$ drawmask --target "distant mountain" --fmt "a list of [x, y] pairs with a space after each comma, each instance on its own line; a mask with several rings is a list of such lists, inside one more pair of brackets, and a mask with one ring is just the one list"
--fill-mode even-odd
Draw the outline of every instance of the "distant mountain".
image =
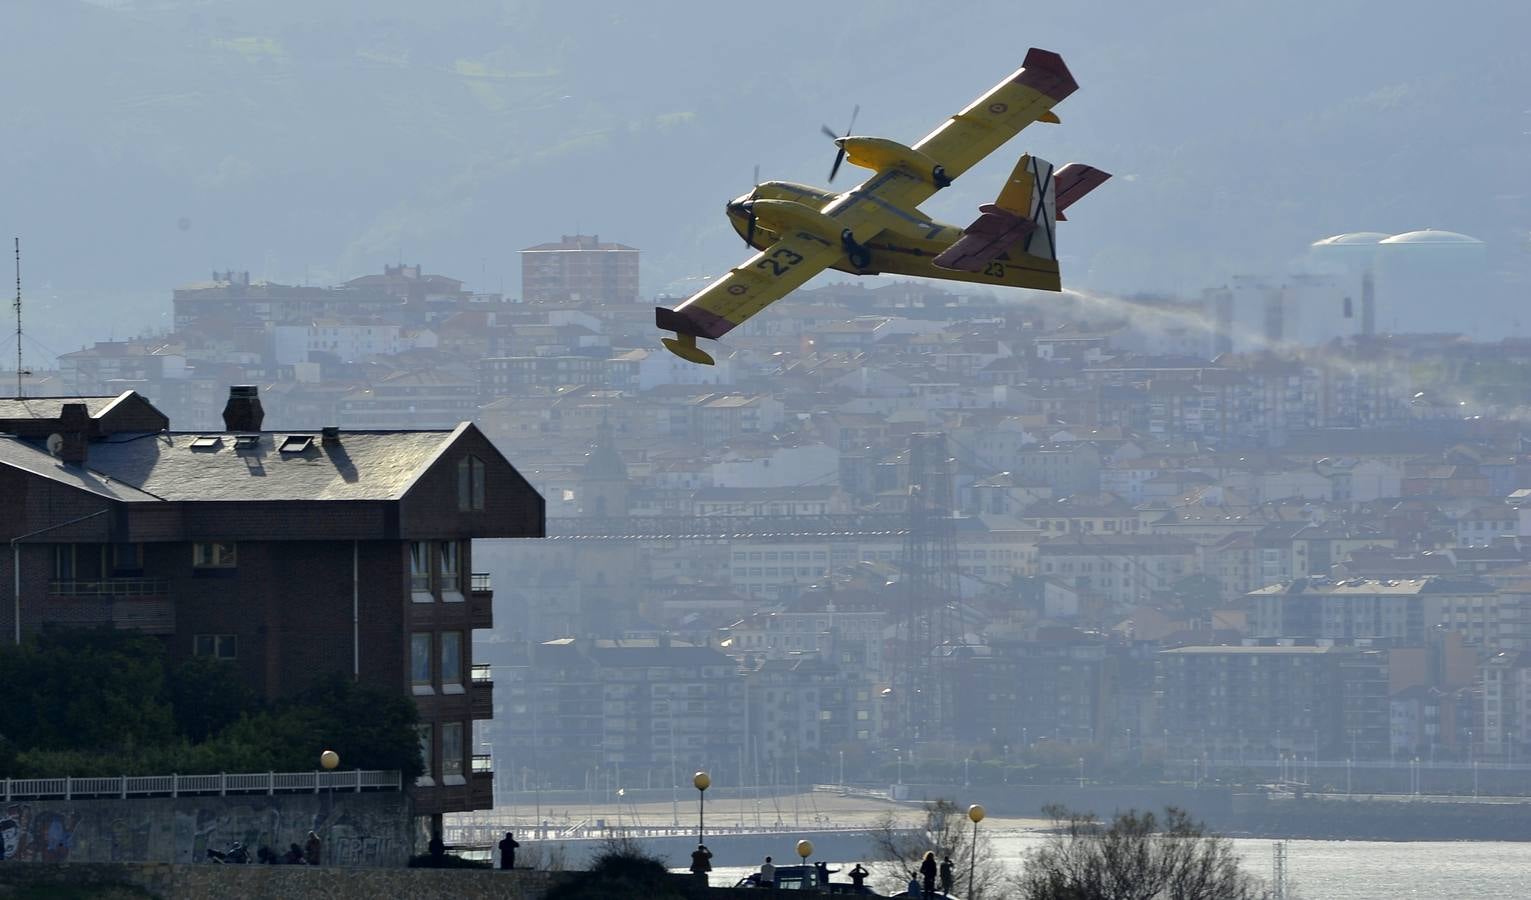
[[687, 0], [657, 4], [385, 0], [176, 0], [90, 4], [73, 0], [7, 0], [0, 14], [0, 83], [6, 85], [0, 167], [3, 234], [24, 234], [31, 277], [63, 288], [160, 290], [226, 266], [289, 281], [335, 282], [402, 257], [467, 280], [473, 288], [519, 292], [516, 249], [577, 230], [642, 248], [647, 290], [728, 267], [742, 249], [721, 215], [725, 200], [748, 189], [750, 174], [822, 183], [833, 154], [818, 125], [842, 126], [854, 103], [863, 107], [857, 130], [912, 142], [1017, 66], [1031, 44], [1061, 51], [1083, 87], [1058, 108], [1063, 126], [1036, 126], [929, 204], [932, 213], [963, 222], [992, 195], [1017, 154], [1029, 149], [1055, 161], [1086, 160], [1120, 176], [1074, 209], [1061, 237], [1068, 283], [1099, 290], [1194, 289], [1232, 272], [1280, 265], [1318, 237], [1349, 230], [1403, 231], [1432, 225], [1488, 240], [1499, 264], [1526, 264], [1531, 223], [1531, 103], [1530, 4], [1469, 0], [1444, 8], [1434, 0], [1027, 4], [1004, 0], [951, 4], [890, 0], [740, 4]]

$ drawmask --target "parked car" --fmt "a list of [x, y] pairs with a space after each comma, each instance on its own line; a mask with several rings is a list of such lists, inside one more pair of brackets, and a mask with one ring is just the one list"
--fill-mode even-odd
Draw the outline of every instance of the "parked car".
[[[868, 896], [879, 896], [867, 887], [857, 888], [848, 882], [838, 882], [831, 880], [828, 884], [820, 886], [815, 868], [810, 865], [785, 865], [776, 867], [776, 890], [806, 890], [835, 895]], [[758, 873], [754, 873], [736, 883], [735, 888], [759, 888]]]

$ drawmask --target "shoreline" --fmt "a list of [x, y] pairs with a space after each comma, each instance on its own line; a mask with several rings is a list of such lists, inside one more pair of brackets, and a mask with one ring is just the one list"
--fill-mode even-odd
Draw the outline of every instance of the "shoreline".
[[[1531, 798], [1503, 798], [1313, 795], [1236, 794], [1227, 788], [1174, 791], [1162, 787], [1094, 786], [1090, 789], [1036, 787], [1002, 790], [908, 786], [908, 799], [892, 800], [863, 791], [845, 792], [823, 790], [756, 797], [709, 793], [705, 815], [709, 833], [781, 834], [799, 831], [872, 830], [890, 819], [899, 830], [921, 827], [925, 798], [946, 797], [964, 809], [969, 802], [983, 803], [989, 812], [982, 828], [989, 833], [1021, 836], [1053, 833], [1053, 820], [1031, 812], [1052, 801], [1102, 817], [1130, 808], [1159, 811], [1169, 805], [1179, 806], [1219, 835], [1244, 839], [1397, 842], [1531, 842]], [[541, 806], [523, 802], [453, 818], [464, 826], [534, 830], [539, 812], [548, 832], [568, 838], [672, 830], [679, 835], [694, 830], [698, 810], [695, 795], [674, 801], [653, 796], [659, 791], [642, 791], [638, 802], [605, 805], [576, 802], [570, 792], [544, 794]]]

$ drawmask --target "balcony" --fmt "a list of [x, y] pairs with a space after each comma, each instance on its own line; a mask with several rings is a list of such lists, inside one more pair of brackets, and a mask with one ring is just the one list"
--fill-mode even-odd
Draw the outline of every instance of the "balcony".
[[483, 755], [474, 755], [472, 759], [472, 770], [469, 781], [469, 800], [472, 809], [492, 809], [494, 805], [494, 793], [493, 788], [494, 774], [491, 756]]
[[75, 626], [109, 626], [124, 630], [136, 630], [150, 634], [173, 634], [175, 630], [174, 606], [169, 596], [168, 580], [156, 578], [122, 578], [87, 581], [53, 581], [49, 583], [49, 594], [44, 615], [47, 622]]
[[493, 718], [493, 694], [494, 684], [490, 665], [481, 664], [472, 666], [470, 695], [471, 709], [471, 717], [475, 720], [488, 720]]
[[56, 580], [49, 583], [49, 596], [70, 597], [163, 597], [169, 594], [169, 579], [132, 577], [128, 578], [112, 578], [97, 580]]
[[467, 600], [469, 627], [487, 629], [493, 627], [493, 617], [492, 604], [493, 594], [488, 573], [474, 573], [471, 577], [471, 585]]

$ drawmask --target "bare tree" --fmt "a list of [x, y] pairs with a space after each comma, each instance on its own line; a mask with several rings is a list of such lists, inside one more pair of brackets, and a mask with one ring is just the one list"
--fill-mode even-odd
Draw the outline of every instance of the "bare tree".
[[918, 878], [920, 861], [927, 851], [933, 851], [939, 861], [948, 855], [954, 861], [955, 892], [971, 900], [1005, 897], [1005, 869], [995, 858], [988, 836], [980, 829], [976, 845], [973, 841], [973, 827], [964, 810], [948, 799], [940, 798], [923, 803], [923, 822], [913, 827], [891, 811], [881, 816], [872, 829], [874, 859], [892, 864], [879, 870], [877, 880], [883, 886], [899, 891], [910, 878]]
[[1265, 884], [1243, 870], [1229, 840], [1207, 831], [1183, 811], [1170, 806], [1161, 821], [1151, 812], [1130, 811], [1116, 815], [1108, 826], [1093, 817], [1053, 806], [1046, 809], [1058, 828], [1045, 845], [1027, 855], [1022, 873], [1015, 881], [1016, 895], [1023, 900], [1264, 900], [1271, 896]]

